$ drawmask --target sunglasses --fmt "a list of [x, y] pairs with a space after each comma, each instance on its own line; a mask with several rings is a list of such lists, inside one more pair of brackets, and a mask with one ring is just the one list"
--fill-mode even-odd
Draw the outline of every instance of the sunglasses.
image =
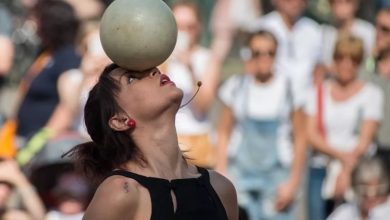
[[276, 54], [275, 51], [269, 50], [269, 51], [253, 50], [251, 52], [251, 57], [253, 58], [266, 57], [273, 58], [275, 55]]
[[386, 184], [380, 184], [371, 186], [363, 184], [360, 184], [355, 187], [355, 188], [357, 195], [361, 197], [371, 197], [382, 196], [387, 195], [388, 191], [388, 185]]
[[353, 56], [349, 54], [336, 54], [334, 57], [335, 61], [337, 62], [341, 62], [346, 60], [350, 60], [351, 61], [355, 64], [359, 64], [361, 61], [361, 59], [355, 56]]
[[356, 0], [330, 0], [331, 5], [332, 4], [339, 3], [337, 4], [344, 3], [349, 3], [349, 4], [354, 2]]

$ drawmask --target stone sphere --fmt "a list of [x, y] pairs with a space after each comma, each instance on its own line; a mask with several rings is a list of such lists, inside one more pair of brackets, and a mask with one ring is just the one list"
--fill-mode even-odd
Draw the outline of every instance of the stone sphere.
[[100, 29], [100, 36], [103, 48], [106, 53], [111, 60], [118, 65], [128, 70], [141, 71], [155, 67], [163, 63], [170, 55], [175, 47], [177, 36], [177, 27], [175, 19], [169, 7], [161, 0], [115, 0], [109, 6], [104, 13], [102, 17]]

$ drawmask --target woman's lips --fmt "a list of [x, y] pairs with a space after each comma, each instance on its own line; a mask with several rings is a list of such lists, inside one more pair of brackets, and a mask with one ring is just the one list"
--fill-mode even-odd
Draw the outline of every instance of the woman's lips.
[[160, 79], [160, 86], [162, 86], [168, 84], [174, 84], [174, 82], [170, 80], [170, 79], [167, 75], [163, 74], [161, 74]]

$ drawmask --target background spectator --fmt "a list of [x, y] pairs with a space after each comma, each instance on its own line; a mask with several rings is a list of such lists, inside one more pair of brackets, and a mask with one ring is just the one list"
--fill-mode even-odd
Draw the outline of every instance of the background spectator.
[[[45, 214], [45, 210], [43, 205], [39, 197], [34, 188], [27, 179], [17, 165], [16, 161], [8, 160], [1, 160], [0, 163], [0, 218], [7, 220], [39, 220], [43, 219]], [[12, 192], [18, 193], [20, 197], [20, 207], [7, 207], [11, 200]]]
[[375, 31], [374, 26], [370, 23], [364, 20], [360, 19], [356, 17], [356, 13], [359, 7], [359, 0], [329, 0], [331, 11], [332, 16], [331, 23], [332, 25], [322, 25], [323, 43], [323, 58], [322, 62], [326, 64], [328, 68], [332, 69], [333, 59], [333, 55], [334, 51], [335, 43], [338, 38], [343, 35], [352, 35], [361, 38], [363, 41], [364, 47], [365, 57], [369, 55], [372, 51], [375, 39]]
[[[43, 49], [25, 77], [20, 87], [19, 94], [22, 99], [17, 115], [18, 127], [17, 133], [22, 143], [34, 134], [37, 139], [46, 139], [54, 135], [54, 132], [61, 130], [62, 124], [52, 120], [52, 114], [56, 110], [59, 100], [57, 89], [58, 79], [62, 73], [70, 69], [79, 67], [80, 62], [80, 58], [74, 45], [79, 25], [78, 21], [71, 6], [62, 1], [52, 0], [39, 0], [34, 8], [34, 15], [37, 20], [38, 34], [42, 42]], [[23, 164], [27, 162], [34, 152], [37, 152], [42, 146], [31, 147], [26, 146], [26, 151], [19, 152], [18, 161]], [[30, 144], [34, 143], [32, 138]], [[30, 149], [35, 147], [35, 151]]]
[[[363, 43], [359, 38], [350, 36], [338, 39], [334, 53], [335, 71], [332, 78], [320, 84], [317, 88], [310, 91], [306, 107], [308, 118], [307, 134], [309, 142], [315, 151], [321, 154], [315, 154], [311, 159], [308, 180], [308, 203], [309, 219], [326, 219], [326, 207], [323, 198], [338, 200], [343, 198], [350, 185], [350, 179], [352, 170], [361, 157], [374, 150], [374, 138], [383, 114], [383, 95], [379, 88], [371, 83], [365, 83], [359, 80], [357, 74], [359, 66], [362, 62], [364, 54]], [[331, 160], [329, 165], [328, 159], [325, 155], [329, 156]]]
[[275, 7], [274, 11], [267, 14], [257, 20], [253, 25], [253, 30], [264, 29], [268, 30], [276, 36], [279, 44], [276, 60], [275, 72], [278, 74], [285, 74], [291, 82], [292, 91], [296, 99], [303, 102], [305, 94], [312, 84], [312, 72], [315, 65], [319, 60], [321, 52], [321, 38], [319, 26], [315, 21], [303, 16], [303, 13], [307, 5], [308, 0], [274, 0], [273, 3]]
[[[305, 147], [302, 137], [302, 117], [291, 94], [289, 79], [284, 75], [274, 75], [273, 68], [278, 44], [275, 37], [268, 31], [259, 31], [250, 36], [249, 45], [251, 57], [247, 61], [251, 71], [244, 75], [233, 76], [226, 81], [221, 88], [219, 93], [223, 104], [219, 125], [218, 151], [218, 170], [230, 176], [235, 184], [238, 194], [239, 203], [252, 219], [292, 219], [294, 207], [293, 202], [303, 171]], [[290, 133], [294, 135], [290, 140]]]
[[374, 220], [386, 220], [390, 215], [390, 206], [389, 191], [390, 187], [388, 171], [382, 162], [379, 158], [365, 158], [358, 164], [353, 173], [352, 180], [352, 186], [354, 193], [354, 197], [353, 201], [342, 205], [335, 210], [329, 217], [328, 220], [346, 220], [344, 219], [355, 220], [367, 219]]
[[185, 151], [193, 163], [212, 168], [215, 164], [215, 150], [211, 138], [211, 124], [208, 115], [211, 105], [214, 101], [219, 80], [220, 69], [222, 60], [211, 51], [199, 44], [199, 39], [202, 28], [199, 9], [194, 1], [179, 1], [172, 5], [172, 10], [177, 22], [178, 28], [178, 38], [176, 46], [173, 53], [166, 63], [162, 67], [163, 71], [166, 71], [171, 80], [175, 82], [178, 88], [182, 89], [184, 93], [183, 100], [183, 104], [191, 98], [198, 88], [197, 84], [198, 80], [202, 82], [202, 87], [194, 100], [187, 106], [179, 110], [176, 116], [176, 128], [178, 132], [180, 145], [181, 149]]

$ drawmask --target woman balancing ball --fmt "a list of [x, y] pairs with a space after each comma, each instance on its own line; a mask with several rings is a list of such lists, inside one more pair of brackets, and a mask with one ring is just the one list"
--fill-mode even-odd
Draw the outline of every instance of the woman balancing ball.
[[[156, 42], [145, 42], [151, 36], [150, 40], [165, 44], [160, 39], [165, 37], [163, 28], [160, 33], [154, 32], [158, 25], [149, 22], [156, 19], [165, 24], [164, 19], [171, 19], [166, 14], [165, 7], [160, 0], [117, 0], [109, 10], [116, 9], [118, 18], [129, 20], [127, 25], [118, 26], [122, 31], [113, 31], [113, 35], [123, 35], [122, 44], [135, 46], [140, 51], [130, 52], [121, 48], [113, 52], [123, 59], [112, 58], [116, 62], [122, 61], [127, 66], [121, 67], [115, 63], [107, 66], [90, 92], [84, 109], [85, 124], [92, 141], [76, 146], [68, 153], [83, 170], [98, 181], [99, 185], [85, 213], [84, 220], [121, 220], [125, 219], [146, 220], [168, 220], [172, 219], [185, 220], [238, 220], [238, 214], [236, 194], [234, 187], [230, 181], [218, 173], [188, 164], [179, 148], [175, 124], [175, 117], [184, 94], [167, 76], [154, 67], [167, 56], [159, 46], [145, 47], [146, 52], [141, 50], [141, 44], [152, 45]], [[138, 34], [137, 29], [146, 35], [138, 37], [139, 43], [130, 38], [133, 23], [136, 23], [133, 33]], [[102, 30], [106, 25], [117, 26], [112, 19], [111, 22], [103, 21]], [[112, 48], [110, 42], [107, 47]], [[124, 16], [121, 12], [129, 14]], [[160, 57], [159, 61], [154, 59]]]
[[115, 0], [107, 9], [104, 13], [101, 22], [100, 34], [103, 47], [105, 51], [113, 62], [124, 68], [136, 71], [141, 71], [149, 69], [159, 65], [165, 61], [170, 55], [175, 47], [177, 35], [177, 28], [175, 19], [169, 7], [162, 0]]

